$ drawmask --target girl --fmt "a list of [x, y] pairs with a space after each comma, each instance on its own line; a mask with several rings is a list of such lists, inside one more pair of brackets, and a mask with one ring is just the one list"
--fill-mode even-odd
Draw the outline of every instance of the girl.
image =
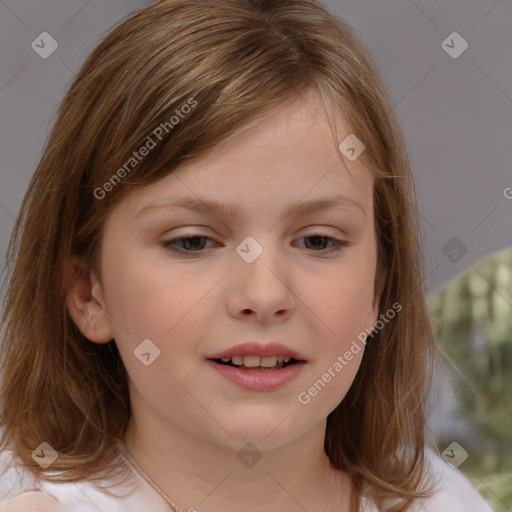
[[212, 9], [210, 0], [165, 0], [136, 12], [111, 32], [89, 56], [64, 99], [45, 150], [22, 205], [9, 250], [10, 272], [2, 326], [2, 511], [38, 510], [67, 511], [297, 511], [490, 511], [489, 507], [464, 477], [440, 458], [426, 427], [428, 398], [437, 351], [425, 301], [417, 214], [410, 166], [397, 121], [378, 75], [346, 25], [314, 0], [219, 0]]

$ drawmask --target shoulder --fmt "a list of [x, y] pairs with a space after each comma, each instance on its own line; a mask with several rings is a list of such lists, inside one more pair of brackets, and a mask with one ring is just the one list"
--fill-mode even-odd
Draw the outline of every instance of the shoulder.
[[438, 455], [430, 450], [427, 453], [427, 459], [429, 463], [429, 471], [432, 481], [435, 485], [435, 494], [413, 510], [417, 512], [492, 512], [491, 508], [461, 471], [452, 467]]
[[44, 512], [64, 512], [64, 509], [58, 501], [50, 494], [46, 493], [41, 489], [40, 484], [35, 475], [26, 469], [13, 450], [4, 450], [0, 452], [0, 512], [21, 512], [25, 511]]
[[35, 475], [25, 469], [13, 450], [4, 450], [0, 452], [0, 497], [3, 501], [14, 497], [21, 493], [35, 489], [38, 485]]
[[25, 492], [13, 498], [6, 500], [0, 502], [0, 512], [65, 512], [65, 510], [60, 503], [51, 497], [40, 492], [30, 491], [29, 492]]
[[[415, 503], [410, 507], [410, 512], [493, 512], [488, 504], [459, 469], [454, 469], [438, 455], [430, 450], [426, 450], [426, 456], [428, 468], [429, 483], [433, 488], [433, 493], [431, 497]], [[374, 501], [370, 498], [363, 495], [362, 506], [363, 512], [379, 512]], [[401, 500], [390, 500], [389, 506], [393, 505]]]
[[[27, 468], [23, 466], [22, 462], [13, 450], [0, 451], [0, 512], [21, 512], [25, 511], [36, 512], [97, 512], [103, 510], [110, 512], [120, 512], [148, 510], [155, 512], [161, 512], [168, 511], [168, 505], [155, 491], [128, 463], [120, 453], [120, 462], [127, 470], [129, 478], [115, 486], [110, 480], [103, 480], [100, 484], [105, 484], [109, 489], [108, 493], [90, 480], [68, 481], [58, 481], [39, 478]], [[54, 474], [59, 472], [50, 472]]]

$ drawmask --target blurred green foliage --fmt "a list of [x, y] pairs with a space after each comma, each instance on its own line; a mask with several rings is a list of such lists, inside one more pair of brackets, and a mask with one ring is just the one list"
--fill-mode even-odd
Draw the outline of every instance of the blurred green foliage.
[[448, 378], [449, 386], [457, 400], [456, 409], [450, 413], [459, 423], [463, 421], [468, 428], [461, 429], [456, 438], [452, 434], [438, 437], [440, 451], [455, 439], [469, 453], [468, 459], [458, 468], [464, 473], [487, 500], [495, 512], [512, 512], [512, 250], [508, 249], [495, 254], [474, 265], [429, 299], [432, 319], [438, 339], [444, 355], [444, 371]]

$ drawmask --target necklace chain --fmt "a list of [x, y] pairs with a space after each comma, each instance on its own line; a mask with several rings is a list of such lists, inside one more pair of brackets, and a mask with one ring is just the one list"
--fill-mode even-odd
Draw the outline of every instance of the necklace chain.
[[183, 512], [183, 510], [170, 499], [151, 479], [142, 469], [135, 460], [129, 452], [126, 446], [123, 441], [119, 441], [118, 445], [121, 451], [136, 470], [164, 499], [169, 505], [171, 509], [175, 512]]

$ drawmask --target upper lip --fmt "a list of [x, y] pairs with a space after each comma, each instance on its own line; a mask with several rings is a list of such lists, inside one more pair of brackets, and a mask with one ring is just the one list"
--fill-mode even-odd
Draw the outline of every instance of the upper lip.
[[251, 355], [255, 356], [264, 357], [276, 355], [280, 355], [290, 357], [298, 361], [307, 359], [302, 354], [297, 351], [278, 343], [270, 343], [264, 344], [251, 341], [231, 347], [221, 352], [211, 355], [208, 359], [220, 359], [226, 357]]

